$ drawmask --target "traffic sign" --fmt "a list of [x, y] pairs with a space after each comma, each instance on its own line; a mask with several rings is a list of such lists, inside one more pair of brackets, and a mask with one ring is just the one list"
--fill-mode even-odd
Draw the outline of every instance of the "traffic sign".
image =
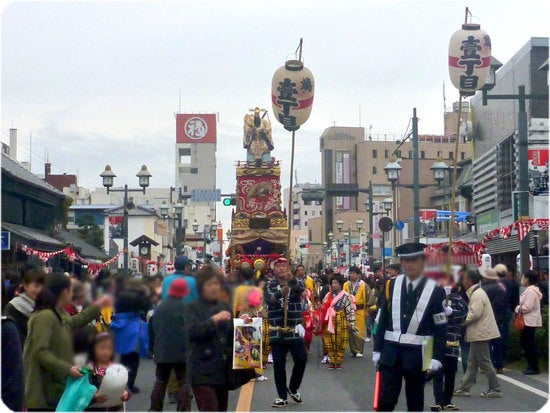
[[1, 249], [2, 251], [6, 250], [10, 250], [10, 232], [8, 231], [1, 231]]
[[211, 203], [218, 202], [221, 200], [221, 189], [193, 189], [191, 192], [191, 202]]
[[405, 226], [405, 225], [404, 221], [398, 220], [394, 223], [395, 230], [403, 230]]
[[378, 225], [380, 230], [383, 232], [390, 232], [393, 227], [393, 221], [388, 217], [382, 217], [379, 221]]

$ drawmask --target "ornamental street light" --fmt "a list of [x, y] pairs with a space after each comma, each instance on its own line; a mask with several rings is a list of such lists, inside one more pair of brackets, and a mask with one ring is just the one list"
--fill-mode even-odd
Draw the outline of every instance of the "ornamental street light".
[[199, 225], [195, 218], [192, 224], [192, 228], [195, 234], [197, 234], [199, 227]]
[[[351, 268], [351, 254], [352, 234], [355, 232], [360, 234], [362, 229], [364, 225], [364, 221], [361, 219], [357, 219], [355, 222], [357, 230], [356, 231], [352, 230], [351, 226], [349, 227], [347, 232], [343, 234], [343, 237], [346, 242], [348, 249], [347, 256], [348, 254], [348, 264]], [[344, 222], [340, 219], [336, 221], [336, 226], [340, 234], [343, 228]], [[329, 234], [329, 242], [333, 235], [331, 231]]]
[[142, 192], [145, 194], [146, 189], [149, 185], [152, 176], [145, 165], [142, 165], [141, 169], [136, 175], [138, 178], [138, 182], [141, 189], [128, 188], [126, 183], [123, 188], [111, 189], [114, 184], [114, 179], [116, 176], [112, 170], [110, 165], [106, 165], [105, 170], [100, 175], [103, 185], [106, 189], [108, 194], [111, 192], [124, 192], [123, 209], [124, 213], [123, 224], [123, 241], [124, 271], [125, 275], [128, 275], [129, 248], [128, 243], [128, 226], [129, 222], [128, 217], [128, 206], [129, 202], [128, 197], [128, 192]]
[[[395, 200], [399, 200], [397, 190], [402, 187], [413, 190], [413, 198], [414, 242], [419, 242], [420, 234], [420, 212], [419, 208], [420, 202], [419, 198], [421, 189], [435, 186], [432, 184], [419, 184], [419, 158], [418, 127], [418, 119], [416, 115], [416, 108], [413, 108], [412, 128], [412, 132], [403, 139], [398, 148], [410, 137], [413, 144], [413, 185], [399, 184], [401, 167], [396, 156], [393, 154], [384, 169], [388, 179], [392, 185], [393, 197]], [[451, 169], [438, 157], [430, 169], [433, 171], [433, 177], [438, 187], [445, 177], [445, 173]], [[394, 223], [397, 219], [396, 214], [398, 209], [399, 203], [397, 202], [394, 212]]]

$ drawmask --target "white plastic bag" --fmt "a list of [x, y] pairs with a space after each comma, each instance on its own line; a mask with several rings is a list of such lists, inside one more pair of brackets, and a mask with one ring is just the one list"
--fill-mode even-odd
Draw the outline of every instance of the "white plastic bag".
[[98, 390], [100, 394], [107, 397], [107, 401], [103, 403], [94, 403], [91, 407], [111, 407], [120, 405], [123, 403], [121, 399], [122, 396], [127, 387], [128, 379], [128, 370], [122, 364], [113, 364], [107, 368], [106, 373]]

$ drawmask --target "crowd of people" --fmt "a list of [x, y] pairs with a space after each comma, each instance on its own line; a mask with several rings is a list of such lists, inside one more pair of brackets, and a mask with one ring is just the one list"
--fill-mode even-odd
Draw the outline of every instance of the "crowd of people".
[[[366, 273], [353, 265], [343, 275], [328, 267], [322, 274], [308, 273], [302, 264], [293, 267], [282, 257], [275, 260], [271, 270], [259, 275], [249, 268], [242, 268], [231, 284], [221, 268], [206, 264], [197, 269], [189, 258], [180, 255], [174, 261], [175, 273], [150, 276], [131, 276], [103, 271], [95, 277], [79, 277], [63, 272], [44, 273], [38, 266], [24, 264], [18, 273], [5, 272], [2, 282], [2, 400], [13, 411], [54, 411], [63, 393], [68, 377], [81, 378], [84, 366], [89, 368], [91, 382], [99, 389], [108, 368], [118, 360], [128, 371], [127, 385], [117, 404], [99, 408], [106, 398], [98, 389], [90, 402], [89, 411], [115, 411], [124, 409], [124, 403], [140, 390], [136, 381], [141, 359], [147, 357], [154, 359], [156, 367], [149, 411], [163, 411], [165, 396], [181, 411], [190, 411], [194, 402], [199, 411], [227, 411], [233, 350], [233, 321], [236, 316], [249, 323], [253, 317], [262, 317], [263, 343], [262, 366], [255, 370], [255, 381], [266, 381], [272, 378], [264, 374], [266, 365], [272, 363], [276, 397], [271, 406], [277, 408], [304, 402], [299, 391], [303, 379], [313, 337], [318, 336], [323, 345], [322, 363], [330, 370], [343, 370], [347, 348], [353, 358], [365, 357], [365, 344], [374, 339], [373, 360], [382, 377], [379, 410], [394, 410], [403, 377], [407, 383], [407, 403], [410, 410], [422, 410], [424, 381], [433, 379], [434, 399], [431, 411], [457, 410], [452, 397], [468, 397], [479, 370], [488, 377], [488, 388], [481, 397], [502, 397], [497, 374], [503, 374], [510, 326], [516, 314], [522, 315], [521, 345], [528, 365], [523, 374], [539, 374], [535, 331], [542, 326], [541, 306], [548, 305], [547, 280], [539, 279], [537, 273], [527, 270], [518, 283], [503, 263], [480, 272], [463, 268], [456, 277], [441, 274], [432, 280], [424, 276], [424, 257], [403, 253], [400, 264], [389, 265], [384, 274], [381, 268]], [[417, 343], [417, 337], [433, 337], [433, 356], [425, 367]], [[460, 355], [464, 376], [458, 387], [454, 383]], [[293, 363], [289, 381], [285, 370], [289, 352]], [[422, 316], [427, 310], [432, 316], [428, 324]]]

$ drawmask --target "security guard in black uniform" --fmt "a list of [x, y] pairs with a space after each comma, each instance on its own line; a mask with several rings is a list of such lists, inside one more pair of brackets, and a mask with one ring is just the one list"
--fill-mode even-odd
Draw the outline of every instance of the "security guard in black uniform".
[[427, 371], [435, 372], [441, 369], [445, 354], [445, 338], [446, 318], [444, 310], [445, 300], [445, 292], [434, 280], [428, 279], [423, 275], [425, 258], [424, 251], [426, 245], [419, 243], [407, 243], [396, 248], [404, 273], [394, 279], [388, 280], [384, 288], [380, 293], [379, 310], [377, 317], [378, 328], [374, 343], [373, 360], [379, 367], [381, 375], [378, 411], [393, 411], [397, 403], [404, 377], [408, 411], [422, 411], [424, 407], [424, 388]]

